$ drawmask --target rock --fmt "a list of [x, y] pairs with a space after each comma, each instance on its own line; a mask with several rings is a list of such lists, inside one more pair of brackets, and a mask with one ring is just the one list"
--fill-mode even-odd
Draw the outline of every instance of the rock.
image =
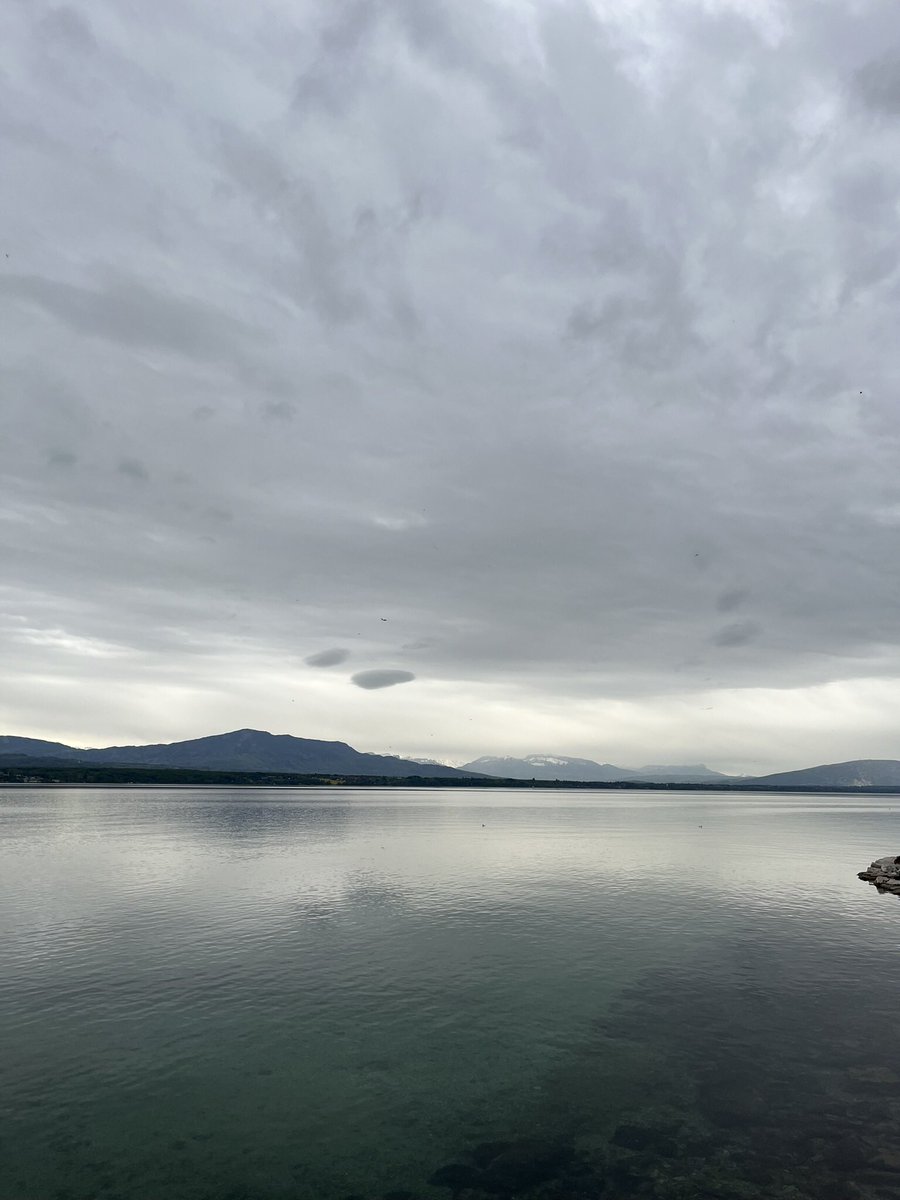
[[556, 1180], [572, 1161], [573, 1153], [569, 1147], [552, 1142], [534, 1141], [515, 1142], [493, 1159], [482, 1174], [480, 1188], [496, 1195], [513, 1194]]
[[466, 1188], [477, 1188], [481, 1187], [482, 1173], [476, 1168], [468, 1165], [457, 1163], [451, 1163], [440, 1168], [432, 1174], [428, 1181], [432, 1186], [449, 1188], [454, 1193], [459, 1192]]
[[494, 1142], [482, 1143], [476, 1146], [472, 1152], [472, 1158], [476, 1165], [481, 1168], [486, 1167], [499, 1156], [512, 1148], [512, 1142]]
[[861, 1200], [861, 1194], [859, 1190], [852, 1182], [831, 1177], [820, 1184], [817, 1193], [817, 1200]]
[[872, 883], [880, 889], [900, 894], [900, 855], [896, 856], [887, 856], [874, 860], [866, 870], [858, 873], [858, 879]]
[[630, 1159], [612, 1164], [607, 1173], [608, 1182], [612, 1187], [615, 1196], [627, 1196], [641, 1192], [647, 1184], [647, 1171], [645, 1165], [636, 1159]]
[[611, 1140], [614, 1145], [633, 1151], [647, 1151], [664, 1158], [676, 1157], [679, 1153], [677, 1144], [667, 1131], [634, 1124], [622, 1124], [615, 1129]]
[[868, 1165], [870, 1156], [866, 1148], [860, 1140], [851, 1135], [846, 1135], [835, 1142], [829, 1147], [826, 1156], [826, 1160], [831, 1169], [843, 1173], [853, 1173]]

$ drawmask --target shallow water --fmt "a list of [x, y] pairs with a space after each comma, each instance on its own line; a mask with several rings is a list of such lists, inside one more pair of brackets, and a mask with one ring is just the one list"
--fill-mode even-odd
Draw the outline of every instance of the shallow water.
[[827, 1198], [900, 1196], [900, 902], [855, 879], [873, 857], [900, 850], [900, 797], [762, 797], [601, 792], [6, 789], [0, 800], [0, 1198], [162, 1200], [377, 1197], [400, 1192], [426, 1198], [652, 1196]]

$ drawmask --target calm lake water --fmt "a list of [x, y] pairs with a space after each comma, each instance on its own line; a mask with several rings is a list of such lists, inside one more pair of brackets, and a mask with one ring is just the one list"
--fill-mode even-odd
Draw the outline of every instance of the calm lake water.
[[423, 1200], [647, 1196], [838, 1200], [900, 1196], [900, 902], [855, 879], [873, 857], [900, 851], [900, 797], [873, 798], [490, 791], [374, 791], [6, 789], [0, 793], [0, 1190], [3, 1200], [171, 1200], [419, 1197]]

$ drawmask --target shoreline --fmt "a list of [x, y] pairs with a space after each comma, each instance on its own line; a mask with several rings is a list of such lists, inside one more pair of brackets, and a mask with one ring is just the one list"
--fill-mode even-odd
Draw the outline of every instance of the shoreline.
[[123, 789], [173, 788], [188, 789], [279, 789], [288, 790], [333, 788], [337, 789], [395, 790], [404, 788], [428, 790], [492, 790], [667, 793], [734, 795], [799, 795], [900, 796], [900, 787], [874, 786], [770, 786], [758, 784], [644, 783], [633, 781], [608, 782], [528, 780], [492, 778], [455, 778], [418, 776], [391, 777], [313, 774], [307, 775], [267, 772], [221, 772], [175, 768], [138, 770], [99, 768], [71, 768], [67, 779], [65, 770], [47, 770], [47, 778], [36, 777], [42, 773], [32, 768], [25, 778], [9, 778], [26, 771], [0, 770], [0, 790], [81, 789], [116, 788]]

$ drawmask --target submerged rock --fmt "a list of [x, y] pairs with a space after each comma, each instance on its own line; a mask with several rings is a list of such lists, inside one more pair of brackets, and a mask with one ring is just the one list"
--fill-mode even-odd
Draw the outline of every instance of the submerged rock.
[[668, 1129], [660, 1129], [634, 1124], [622, 1124], [616, 1128], [611, 1139], [614, 1145], [633, 1151], [647, 1151], [664, 1158], [676, 1157], [680, 1151]]
[[874, 860], [866, 870], [858, 873], [859, 879], [872, 883], [881, 890], [900, 894], [900, 855], [896, 856], [888, 856]]
[[513, 1143], [500, 1141], [494, 1142], [482, 1143], [476, 1146], [472, 1152], [473, 1161], [480, 1168], [486, 1167], [499, 1156], [513, 1148]]
[[596, 1200], [605, 1185], [603, 1168], [577, 1152], [571, 1142], [539, 1137], [481, 1143], [468, 1152], [475, 1165], [458, 1162], [449, 1163], [435, 1171], [428, 1180], [430, 1186], [448, 1188], [455, 1200]]
[[470, 1188], [478, 1188], [481, 1180], [481, 1173], [477, 1168], [461, 1163], [452, 1163], [441, 1167], [432, 1174], [428, 1180], [429, 1185], [436, 1187], [446, 1187], [455, 1193]]
[[491, 1160], [484, 1170], [480, 1186], [484, 1191], [497, 1195], [505, 1195], [530, 1190], [541, 1184], [547, 1183], [559, 1178], [573, 1159], [573, 1153], [570, 1147], [551, 1142], [523, 1140], [510, 1145]]

